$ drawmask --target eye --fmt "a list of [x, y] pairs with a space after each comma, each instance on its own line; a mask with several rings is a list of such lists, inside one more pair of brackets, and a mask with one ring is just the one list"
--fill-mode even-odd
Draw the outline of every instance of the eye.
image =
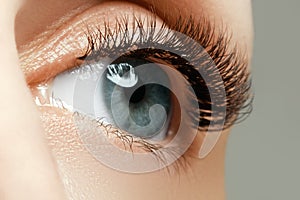
[[74, 112], [75, 111], [82, 113], [96, 119], [101, 119], [105, 124], [110, 124], [135, 136], [145, 139], [162, 140], [166, 139], [172, 114], [174, 107], [172, 100], [172, 95], [170, 81], [168, 75], [159, 64], [153, 63], [142, 59], [123, 56], [119, 58], [111, 64], [99, 61], [96, 63], [80, 66], [80, 71], [77, 69], [60, 74], [54, 78], [52, 85], [52, 95], [54, 99], [59, 99]]
[[[51, 92], [53, 100], [58, 99], [67, 109], [85, 116], [84, 118], [75, 116], [75, 120], [82, 138], [90, 152], [105, 164], [118, 170], [134, 173], [140, 173], [158, 170], [175, 162], [186, 153], [197, 134], [199, 118], [193, 118], [192, 113], [199, 112], [198, 101], [187, 80], [173, 66], [167, 59], [173, 58], [183, 60], [177, 56], [165, 50], [153, 48], [139, 48], [129, 51], [123, 49], [119, 56], [112, 53], [107, 56], [101, 51], [87, 56], [82, 65], [60, 74], [53, 79]], [[149, 154], [135, 154], [133, 160], [131, 152], [122, 151], [114, 145], [106, 146], [111, 143], [97, 128], [99, 125], [107, 131], [109, 137], [114, 136], [118, 138], [117, 143], [121, 142], [134, 152], [145, 151]], [[90, 123], [90, 119], [98, 120], [94, 124]], [[109, 156], [105, 156], [104, 152], [110, 152]]]
[[[222, 80], [210, 61], [210, 57], [200, 45], [186, 36], [171, 30], [165, 27], [157, 28], [154, 23], [150, 23], [145, 27], [135, 20], [136, 25], [132, 31], [126, 26], [116, 30], [126, 30], [117, 32], [106, 30], [107, 36], [100, 32], [93, 33], [88, 37], [89, 47], [86, 54], [78, 59], [82, 61], [81, 65], [76, 68], [65, 72], [55, 77], [52, 86], [52, 97], [59, 100], [66, 108], [99, 121], [102, 127], [113, 127], [107, 131], [128, 144], [131, 149], [135, 145], [149, 152], [150, 154], [136, 156], [130, 163], [137, 163], [129, 167], [128, 160], [131, 154], [126, 154], [111, 146], [108, 152], [115, 152], [113, 158], [120, 157], [114, 167], [122, 165], [121, 171], [132, 172], [139, 172], [152, 171], [171, 164], [184, 155], [191, 145], [198, 132], [202, 114], [204, 121], [216, 118], [221, 124], [225, 117], [217, 119], [216, 114], [210, 114], [214, 108], [210, 104], [216, 105], [216, 97], [222, 104], [222, 85], [216, 85]], [[104, 138], [100, 139], [99, 133], [93, 135], [94, 131], [81, 127], [86, 127], [81, 118], [77, 118], [77, 125], [90, 152], [107, 165], [111, 165], [116, 162], [110, 158], [113, 156], [103, 157], [104, 149], [100, 151], [104, 144], [110, 143]], [[206, 107], [200, 114], [199, 102], [207, 102]], [[164, 163], [157, 163], [152, 158], [154, 153]], [[209, 95], [217, 86], [218, 92], [217, 97]], [[220, 107], [217, 115], [224, 114], [225, 110]], [[140, 162], [148, 164], [140, 168]], [[213, 137], [213, 141], [218, 139], [218, 134]], [[201, 67], [199, 71], [195, 66]], [[210, 82], [209, 87], [205, 83]]]
[[[158, 25], [155, 18], [151, 17], [142, 19], [134, 15], [116, 19], [116, 25], [112, 26], [108, 23], [88, 26], [82, 29], [86, 34], [83, 44], [87, 44], [85, 53], [77, 57], [74, 67], [57, 75], [50, 82], [52, 106], [61, 106], [74, 112], [74, 120], [81, 138], [85, 146], [96, 159], [108, 166], [118, 170], [133, 173], [151, 172], [169, 166], [188, 153], [195, 137], [203, 133], [203, 142], [199, 152], [193, 152], [195, 157], [203, 158], [210, 152], [218, 140], [221, 131], [232, 124], [238, 112], [248, 98], [249, 83], [246, 69], [234, 53], [227, 55], [227, 40], [225, 36], [219, 35], [216, 45], [214, 43], [215, 33], [211, 25], [206, 24], [194, 26], [192, 21], [178, 21], [178, 25], [171, 29], [165, 24]], [[115, 139], [125, 147], [116, 148]], [[112, 135], [114, 142], [110, 140]]]

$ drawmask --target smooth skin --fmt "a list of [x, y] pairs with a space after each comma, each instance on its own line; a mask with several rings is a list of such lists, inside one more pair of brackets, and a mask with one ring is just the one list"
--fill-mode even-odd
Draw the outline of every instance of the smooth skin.
[[0, 183], [0, 198], [9, 200], [20, 199], [65, 199], [63, 187], [59, 178], [55, 164], [45, 139], [39, 117], [39, 113], [33, 101], [29, 90], [26, 85], [19, 63], [14, 36], [14, 17], [21, 2], [13, 1], [4, 1], [0, 9], [0, 24], [1, 30], [0, 34], [1, 54], [0, 58], [2, 62], [1, 64], [0, 87], [1, 95], [0, 106], [1, 110], [0, 117], [0, 141], [0, 174], [1, 178]]
[[[25, 1], [11, 0], [2, 0], [0, 8], [0, 58], [1, 62], [0, 85], [0, 182], [0, 199], [9, 200], [35, 200], [85, 199], [92, 200], [96, 199], [115, 200], [137, 199], [150, 200], [180, 199], [203, 200], [220, 200], [225, 199], [224, 172], [224, 163], [227, 137], [230, 131], [224, 131], [218, 143], [210, 154], [205, 159], [189, 158], [190, 167], [188, 171], [184, 171], [171, 176], [163, 172], [156, 172], [138, 175], [121, 173], [104, 166], [92, 157], [81, 145], [71, 120], [71, 113], [53, 108], [38, 108], [33, 101], [34, 91], [30, 90], [28, 67], [24, 62], [29, 56], [34, 54], [36, 44], [48, 45], [47, 35], [54, 32], [53, 27], [59, 27], [63, 30], [68, 28], [71, 17], [81, 15], [83, 10], [94, 6], [100, 1], [92, 0], [29, 0]], [[225, 23], [233, 34], [232, 44], [239, 44], [244, 51], [251, 57], [253, 32], [252, 27], [251, 0], [157, 0], [148, 1], [138, 1], [139, 5], [124, 2], [106, 3], [99, 5], [97, 12], [102, 12], [114, 6], [119, 6], [118, 12], [126, 11], [128, 6], [135, 10], [141, 10], [142, 5], [150, 2], [164, 10], [171, 24], [173, 18], [170, 7], [179, 8], [184, 8], [182, 14], [192, 13], [196, 19], [200, 17], [199, 13], [204, 12], [213, 17], [217, 24]], [[37, 67], [43, 64], [36, 62]], [[45, 36], [35, 37], [41, 34]]]

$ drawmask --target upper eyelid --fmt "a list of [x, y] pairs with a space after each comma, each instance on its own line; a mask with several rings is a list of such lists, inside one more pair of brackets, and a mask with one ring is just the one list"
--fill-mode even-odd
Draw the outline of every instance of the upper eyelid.
[[[49, 73], [53, 73], [58, 67], [56, 74], [67, 69], [75, 64], [76, 58], [81, 56], [84, 52], [83, 52], [86, 45], [86, 41], [82, 44], [77, 43], [76, 39], [70, 40], [65, 37], [74, 37], [74, 31], [76, 28], [78, 32], [82, 31], [76, 26], [82, 27], [81, 29], [86, 28], [86, 24], [80, 22], [80, 18], [78, 15], [75, 19], [70, 22], [68, 27], [64, 28], [56, 28], [57, 30], [49, 36], [45, 35], [41, 35], [44, 37], [38, 39], [27, 46], [23, 47], [27, 51], [23, 51], [20, 55], [21, 67], [23, 69], [28, 85], [33, 84], [39, 81], [39, 77], [43, 74], [38, 72], [42, 70], [46, 64], [47, 68], [52, 70], [52, 72], [49, 70], [44, 70]], [[189, 28], [189, 31], [179, 29], [185, 26], [178, 24], [173, 25], [167, 24], [170, 27], [189, 36], [193, 39], [197, 41], [204, 47], [210, 45], [214, 46], [213, 44], [214, 42], [202, 37], [198, 38], [193, 35], [196, 28]], [[144, 16], [148, 17], [147, 15], [156, 14], [153, 10]], [[65, 63], [59, 62], [54, 62], [59, 58], [60, 60], [64, 60]], [[191, 20], [191, 25], [195, 24], [196, 20]], [[180, 20], [179, 19], [180, 23], [187, 24], [186, 22]], [[128, 11], [131, 15], [135, 15], [132, 11]], [[206, 23], [205, 26], [209, 25], [211, 23]], [[66, 65], [66, 61], [71, 62]], [[209, 35], [218, 35], [216, 34], [206, 34]], [[209, 29], [200, 29], [206, 31]], [[200, 33], [196, 35], [205, 35]], [[204, 38], [207, 44], [204, 44]], [[78, 38], [82, 36], [77, 35]], [[64, 58], [60, 57], [58, 56], [64, 56]], [[88, 14], [88, 11], [84, 12]], [[65, 42], [61, 42], [62, 39]], [[53, 56], [54, 54], [56, 58]]]
[[[118, 4], [116, 2], [113, 10], [109, 11], [112, 16], [108, 19], [103, 19], [103, 15], [107, 10], [103, 10], [100, 5], [89, 9], [78, 15], [67, 22], [60, 27], [55, 27], [55, 31], [47, 31], [30, 43], [21, 47], [21, 51], [19, 53], [21, 69], [23, 70], [28, 85], [33, 85], [37, 84], [45, 79], [44, 75], [49, 74], [53, 77], [59, 73], [75, 66], [78, 66], [78, 62], [77, 58], [85, 53], [88, 43], [86, 39], [86, 33], [85, 31], [88, 25], [94, 24], [94, 28], [99, 28], [101, 27], [96, 25], [101, 21], [112, 25], [115, 23], [117, 16], [123, 16], [125, 15], [132, 16], [136, 14], [140, 16], [144, 16], [146, 18], [150, 15], [152, 15], [150, 11], [145, 13], [142, 8], [136, 9], [138, 8], [131, 9], [130, 5], [121, 15], [117, 8]], [[120, 6], [123, 10], [124, 6]], [[110, 2], [110, 4], [114, 2]]]
[[[191, 17], [186, 19], [180, 17], [176, 24], [170, 25], [168, 24], [169, 27], [190, 37], [202, 45], [212, 57], [220, 71], [221, 75], [225, 82], [228, 92], [231, 88], [235, 88], [234, 92], [228, 93], [227, 100], [228, 108], [236, 109], [235, 112], [229, 112], [235, 115], [249, 98], [250, 83], [249, 85], [248, 58], [242, 49], [238, 44], [236, 48], [228, 48], [232, 43], [230, 40], [230, 32], [226, 28], [224, 34], [221, 30], [216, 31], [211, 21], [204, 17], [199, 18], [203, 20], [199, 22]], [[21, 64], [23, 67], [27, 82], [29, 85], [41, 82], [42, 81], [46, 73], [50, 74], [52, 77], [61, 72], [78, 65], [77, 58], [83, 55], [85, 50], [86, 44], [76, 44], [75, 40], [70, 40], [67, 33], [78, 34], [73, 30], [75, 29], [79, 31], [82, 25], [86, 26], [86, 24], [75, 20], [68, 25], [70, 26], [63, 29], [60, 29], [52, 35], [52, 46], [47, 48], [48, 52], [45, 52], [45, 47], [42, 45], [34, 48], [39, 49], [40, 46], [41, 52], [37, 51], [31, 50], [21, 54]], [[38, 52], [43, 56], [42, 53], [48, 55], [53, 54], [57, 56], [57, 59], [50, 56], [43, 59], [37, 58], [39, 54], [33, 55], [31, 54]], [[61, 38], [66, 41], [63, 46], [59, 40]], [[57, 53], [62, 53], [60, 58]], [[250, 108], [250, 102], [246, 108]], [[94, 19], [96, 24], [98, 19]], [[236, 75], [231, 75], [234, 71]], [[230, 118], [234, 118], [234, 116], [229, 116]], [[144, 16], [148, 17], [149, 13]], [[210, 36], [210, 38], [204, 37], [206, 36]], [[27, 57], [31, 56], [31, 60]]]

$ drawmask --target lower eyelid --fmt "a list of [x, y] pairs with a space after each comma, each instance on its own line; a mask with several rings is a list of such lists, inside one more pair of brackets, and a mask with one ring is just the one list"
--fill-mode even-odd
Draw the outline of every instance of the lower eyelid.
[[[48, 143], [57, 158], [62, 162], [70, 162], [71, 160], [78, 159], [78, 155], [83, 154], [89, 154], [92, 161], [94, 158], [92, 154], [86, 148], [81, 138], [78, 134], [78, 128], [74, 124], [74, 114], [66, 110], [59, 109], [59, 108], [48, 107], [41, 106], [43, 107], [39, 107], [41, 112], [41, 118], [46, 131], [46, 135], [48, 140]], [[198, 160], [196, 156], [196, 149], [189, 148], [186, 153], [181, 156], [173, 163], [160, 170], [167, 172], [167, 174], [181, 173], [185, 173], [193, 164], [193, 160]], [[124, 144], [124, 143], [117, 139], [117, 143], [113, 143], [120, 149], [124, 149]], [[141, 153], [145, 151], [138, 146], [137, 151]], [[158, 164], [164, 160], [157, 159]], [[132, 150], [125, 148], [128, 152]], [[103, 133], [106, 138], [108, 136], [104, 133]], [[103, 152], [104, 154], [110, 152]], [[155, 158], [155, 155], [152, 156]]]
[[[151, 184], [155, 181], [157, 188], [160, 183], [161, 188], [178, 188], [178, 190], [182, 190], [183, 181], [193, 181], [198, 174], [195, 174], [198, 159], [194, 157], [188, 152], [169, 167], [153, 173], [134, 176], [123, 173], [118, 173], [115, 171], [106, 167], [97, 161], [84, 147], [73, 126], [72, 117], [72, 113], [58, 109], [46, 107], [39, 107], [42, 114], [42, 121], [46, 129], [46, 134], [49, 146], [50, 146], [56, 160], [64, 182], [66, 189], [70, 187], [80, 190], [80, 187], [93, 189], [103, 198], [104, 193], [107, 191], [111, 191], [111, 186], [118, 192], [118, 183], [124, 179], [126, 179], [125, 183], [132, 186], [143, 183], [145, 188], [149, 188], [153, 185], [147, 184], [148, 180], [152, 180]], [[76, 196], [76, 192], [72, 190], [70, 196]], [[112, 198], [111, 194], [107, 194], [108, 198]], [[124, 198], [122, 195], [121, 199]]]

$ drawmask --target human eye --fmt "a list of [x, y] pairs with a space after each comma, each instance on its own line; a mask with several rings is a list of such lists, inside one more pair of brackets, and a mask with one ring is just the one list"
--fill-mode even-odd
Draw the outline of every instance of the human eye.
[[[74, 113], [73, 118], [77, 132], [83, 144], [94, 157], [104, 164], [117, 170], [134, 173], [150, 172], [173, 165], [177, 166], [179, 159], [185, 156], [205, 157], [213, 147], [217, 141], [221, 131], [229, 127], [237, 117], [238, 112], [249, 97], [247, 92], [249, 88], [248, 76], [242, 61], [238, 60], [234, 53], [228, 55], [225, 36], [220, 36], [217, 45], [213, 45], [214, 35], [208, 24], [193, 26], [189, 25], [194, 21], [180, 19], [178, 24], [172, 27], [160, 22], [153, 15], [140, 16], [133, 13], [117, 17], [112, 20], [89, 25], [83, 22], [79, 25], [82, 29], [80, 37], [74, 37], [81, 41], [80, 48], [72, 63], [59, 72], [43, 81], [39, 80], [38, 89], [49, 94], [44, 101], [37, 98], [37, 103], [45, 107], [44, 102], [48, 102], [50, 106], [64, 108]], [[194, 152], [193, 144], [195, 137], [201, 133], [204, 137], [202, 148], [204, 152]], [[65, 63], [66, 56], [60, 62]], [[240, 86], [236, 86], [239, 80]]]

